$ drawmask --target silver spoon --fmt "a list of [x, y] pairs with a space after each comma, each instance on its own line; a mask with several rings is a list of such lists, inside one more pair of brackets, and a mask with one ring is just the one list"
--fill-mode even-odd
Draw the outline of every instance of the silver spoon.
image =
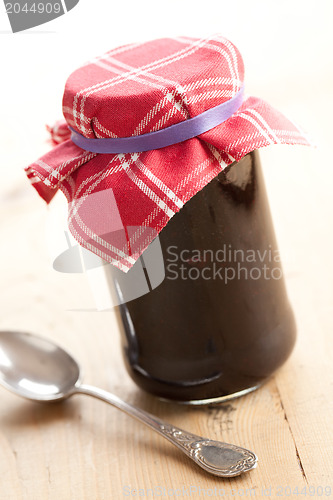
[[134, 407], [123, 401], [116, 396], [101, 389], [81, 384], [80, 368], [76, 361], [64, 350], [50, 341], [28, 333], [9, 331], [0, 331], [0, 384], [11, 391], [21, 396], [35, 401], [46, 402], [64, 399], [75, 394], [84, 394], [98, 398], [116, 407], [131, 416], [146, 424], [180, 449], [206, 471], [221, 477], [231, 477], [255, 468], [257, 464], [257, 456], [249, 450], [234, 445], [212, 440], [195, 435], [169, 424], [142, 410]]

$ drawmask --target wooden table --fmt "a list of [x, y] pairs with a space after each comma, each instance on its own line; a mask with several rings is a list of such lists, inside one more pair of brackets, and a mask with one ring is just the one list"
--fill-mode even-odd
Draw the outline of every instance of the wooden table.
[[[298, 325], [298, 342], [290, 359], [269, 382], [253, 393], [224, 405], [208, 408], [185, 407], [160, 401], [140, 391], [127, 375], [121, 358], [118, 328], [113, 311], [105, 313], [74, 311], [93, 301], [84, 276], [59, 273], [53, 270], [46, 243], [45, 226], [49, 225], [49, 216], [45, 206], [32, 189], [20, 169], [48, 150], [42, 128], [44, 123], [59, 116], [64, 79], [78, 64], [114, 46], [139, 39], [160, 36], [160, 26], [153, 19], [156, 3], [148, 2], [143, 11], [147, 21], [143, 29], [133, 12], [131, 24], [113, 23], [114, 37], [107, 28], [110, 17], [123, 19], [124, 3], [103, 1], [105, 12], [95, 24], [85, 17], [85, 8], [90, 10], [90, 2], [80, 2], [65, 33], [7, 36], [2, 56], [7, 72], [1, 83], [4, 87], [0, 125], [1, 154], [0, 175], [0, 308], [0, 329], [25, 330], [51, 338], [74, 354], [84, 369], [84, 381], [112, 391], [131, 403], [191, 432], [243, 446], [255, 451], [259, 458], [258, 469], [237, 478], [225, 480], [209, 476], [174, 447], [144, 426], [111, 407], [91, 398], [77, 396], [63, 404], [43, 405], [26, 401], [0, 388], [0, 500], [105, 500], [127, 498], [215, 498], [223, 497], [255, 498], [301, 498], [333, 496], [333, 433], [332, 318], [333, 314], [332, 203], [333, 182], [332, 165], [332, 70], [327, 62], [332, 39], [328, 1], [325, 11], [313, 6], [313, 16], [304, 2], [288, 3], [288, 13], [262, 2], [234, 2], [237, 25], [224, 18], [225, 2], [213, 17], [210, 9], [194, 9], [189, 18], [194, 22], [193, 29], [216, 32], [221, 30], [239, 46], [246, 60], [248, 92], [260, 95], [300, 122], [316, 138], [318, 149], [273, 146], [261, 152], [269, 197], [289, 294]], [[170, 35], [184, 33], [184, 19], [171, 9], [164, 10]], [[140, 3], [132, 1], [131, 8], [142, 14]], [[253, 8], [257, 19], [254, 27], [249, 21]], [[26, 85], [24, 93], [21, 86], [23, 79]], [[18, 109], [23, 110], [18, 121]]]
[[[262, 152], [263, 163], [272, 165], [264, 171], [282, 255], [286, 256], [285, 271], [288, 288], [298, 324], [298, 343], [290, 359], [271, 380], [255, 392], [225, 405], [208, 408], [185, 407], [160, 401], [140, 391], [126, 374], [120, 354], [119, 336], [114, 313], [74, 311], [90, 300], [88, 287], [82, 275], [61, 274], [53, 270], [46, 246], [44, 228], [50, 221], [47, 211], [23, 176], [0, 189], [2, 208], [0, 222], [1, 241], [0, 254], [1, 281], [0, 294], [1, 311], [0, 328], [28, 330], [53, 339], [74, 353], [84, 369], [86, 382], [102, 387], [176, 425], [198, 434], [247, 447], [255, 451], [259, 458], [258, 469], [237, 478], [225, 480], [209, 476], [167, 442], [144, 426], [109, 406], [91, 398], [77, 396], [63, 404], [42, 405], [23, 400], [2, 389], [0, 396], [0, 500], [58, 500], [107, 499], [129, 497], [164, 498], [189, 495], [193, 498], [227, 496], [251, 497], [306, 496], [332, 493], [333, 434], [332, 425], [333, 386], [332, 375], [332, 276], [331, 239], [326, 238], [327, 218], [332, 205], [328, 197], [329, 185], [321, 184], [320, 192], [313, 181], [311, 159], [317, 152], [302, 148], [275, 147]], [[297, 204], [295, 190], [285, 185], [284, 175], [297, 187]], [[280, 192], [284, 192], [282, 204]]]

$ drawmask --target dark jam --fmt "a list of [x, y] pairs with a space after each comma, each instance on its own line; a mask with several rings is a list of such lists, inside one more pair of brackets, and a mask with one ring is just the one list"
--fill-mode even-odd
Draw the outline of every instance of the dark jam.
[[287, 296], [261, 169], [258, 152], [254, 151], [224, 170], [186, 204], [170, 221], [159, 235], [164, 258], [165, 278], [159, 286], [142, 296], [118, 307], [123, 325], [123, 351], [129, 373], [138, 386], [160, 397], [181, 401], [202, 400], [229, 395], [257, 386], [270, 376], [289, 356], [295, 341], [295, 322]]

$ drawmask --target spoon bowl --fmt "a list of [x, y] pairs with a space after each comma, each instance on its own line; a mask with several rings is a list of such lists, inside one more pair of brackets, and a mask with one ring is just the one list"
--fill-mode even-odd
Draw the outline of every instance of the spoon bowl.
[[257, 458], [254, 453], [246, 449], [235, 445], [209, 439], [190, 433], [167, 423], [150, 414], [123, 401], [116, 396], [101, 389], [87, 385], [81, 383], [80, 367], [76, 361], [62, 348], [48, 340], [29, 333], [8, 331], [0, 331], [0, 384], [16, 394], [34, 401], [47, 402], [65, 399], [75, 394], [85, 394], [102, 400], [110, 404], [147, 425], [180, 449], [203, 469], [215, 475], [222, 477], [232, 477], [255, 468], [257, 464]]
[[76, 361], [63, 349], [47, 340], [28, 333], [3, 331], [0, 334], [0, 381], [3, 386], [21, 396], [38, 401], [52, 401], [67, 398], [75, 392], [76, 387], [80, 382], [80, 368]]

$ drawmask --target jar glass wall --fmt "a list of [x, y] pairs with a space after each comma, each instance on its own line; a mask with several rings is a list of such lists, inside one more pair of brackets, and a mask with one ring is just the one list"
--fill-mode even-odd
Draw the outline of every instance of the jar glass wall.
[[[143, 296], [117, 306], [121, 325], [124, 357], [129, 374], [140, 388], [163, 398], [194, 403], [233, 397], [256, 387], [268, 378], [288, 357], [294, 345], [296, 332], [294, 319], [287, 295], [262, 174], [258, 152], [254, 151], [228, 167], [197, 194], [173, 217], [159, 235], [165, 265], [165, 278], [159, 286]], [[125, 287], [132, 287], [131, 276], [136, 272], [130, 269], [119, 293], [126, 293]]]

